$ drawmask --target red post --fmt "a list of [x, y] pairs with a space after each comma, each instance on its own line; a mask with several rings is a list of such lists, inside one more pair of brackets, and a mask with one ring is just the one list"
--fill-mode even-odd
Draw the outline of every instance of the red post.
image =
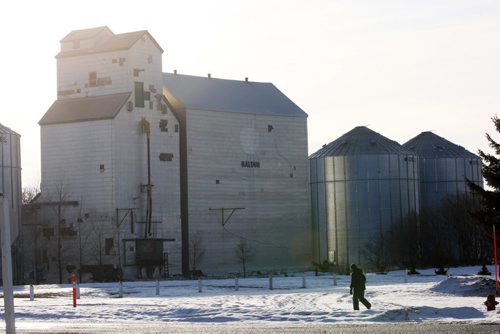
[[493, 225], [493, 230], [494, 256], [495, 274], [495, 286], [496, 292], [498, 295], [499, 287], [499, 281], [498, 264], [497, 251], [496, 234], [495, 225]]
[[74, 274], [72, 274], [71, 281], [72, 281], [73, 289], [73, 307], [76, 308], [77, 306], [77, 299], [76, 282], [76, 275]]

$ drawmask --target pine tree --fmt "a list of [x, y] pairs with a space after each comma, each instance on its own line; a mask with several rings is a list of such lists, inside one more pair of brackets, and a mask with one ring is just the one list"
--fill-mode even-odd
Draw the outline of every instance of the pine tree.
[[[469, 188], [476, 194], [477, 194], [482, 204], [481, 210], [477, 210], [471, 213], [481, 224], [485, 225], [485, 227], [500, 226], [500, 157], [500, 144], [495, 141], [487, 132], [486, 137], [489, 143], [489, 145], [494, 151], [495, 155], [487, 153], [481, 150], [478, 152], [482, 162], [482, 174], [485, 181], [491, 188], [491, 190], [485, 189], [470, 180], [467, 180]], [[500, 133], [500, 120], [497, 115], [491, 118], [495, 126], [496, 131]]]

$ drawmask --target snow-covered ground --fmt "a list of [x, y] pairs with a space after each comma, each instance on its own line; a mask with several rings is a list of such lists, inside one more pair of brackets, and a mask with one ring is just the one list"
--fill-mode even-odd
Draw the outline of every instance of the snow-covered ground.
[[[371, 324], [408, 322], [429, 323], [500, 323], [498, 311], [487, 312], [484, 303], [487, 295], [494, 292], [494, 276], [478, 276], [479, 267], [450, 268], [448, 277], [435, 275], [433, 270], [420, 270], [421, 275], [405, 276], [403, 271], [390, 272], [384, 275], [368, 273], [366, 297], [373, 304], [372, 309], [367, 310], [361, 305], [361, 311], [354, 311], [349, 290], [350, 276], [337, 276], [335, 286], [333, 276], [325, 274], [318, 276], [308, 272], [305, 279], [307, 288], [303, 288], [303, 275], [298, 273], [293, 277], [273, 276], [273, 290], [269, 289], [270, 278], [255, 278], [239, 279], [239, 290], [235, 290], [235, 279], [204, 279], [199, 293], [199, 282], [195, 280], [169, 280], [161, 281], [158, 295], [155, 281], [127, 282], [123, 284], [123, 295], [120, 299], [118, 283], [103, 283], [81, 284], [80, 289], [81, 297], [76, 308], [72, 308], [72, 285], [35, 285], [35, 300], [30, 302], [28, 286], [15, 286], [16, 328], [23, 329], [63, 328], [68, 325], [84, 325], [99, 328], [106, 328], [106, 326], [168, 323], [173, 324], [192, 323], [245, 324], [258, 326], [284, 324]], [[2, 318], [0, 329], [6, 326]], [[0, 303], [3, 317], [3, 298]], [[492, 265], [489, 269], [494, 274]]]

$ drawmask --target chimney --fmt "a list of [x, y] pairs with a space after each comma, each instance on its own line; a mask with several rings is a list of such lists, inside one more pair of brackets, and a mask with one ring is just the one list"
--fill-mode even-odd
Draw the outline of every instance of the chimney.
[[209, 72], [208, 74], [208, 78], [210, 79], [211, 78], [211, 74]]
[[245, 77], [245, 82], [248, 82], [248, 77]]
[[177, 69], [174, 69], [174, 74], [177, 75]]

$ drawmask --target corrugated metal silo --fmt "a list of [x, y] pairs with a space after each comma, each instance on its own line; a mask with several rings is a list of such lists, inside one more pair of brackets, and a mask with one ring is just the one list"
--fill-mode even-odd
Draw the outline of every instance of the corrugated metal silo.
[[11, 241], [15, 246], [13, 254], [14, 268], [14, 280], [18, 281], [21, 274], [19, 269], [20, 259], [20, 238], [18, 238], [21, 231], [21, 173], [20, 150], [20, 135], [0, 123], [0, 191], [7, 200], [10, 208], [11, 232]]
[[419, 195], [418, 163], [416, 155], [406, 150], [399, 144], [365, 127], [356, 127], [310, 156], [312, 214], [314, 241], [314, 260], [321, 262], [325, 260], [336, 263], [343, 269], [350, 263], [366, 264], [364, 253], [367, 243], [377, 241], [389, 232], [393, 223], [401, 222], [410, 215], [419, 211]]
[[11, 208], [11, 219], [14, 223], [11, 229], [14, 237], [18, 235], [20, 224], [21, 200], [21, 173], [20, 150], [20, 135], [8, 128], [0, 124], [0, 155], [1, 162], [0, 191], [9, 201]]
[[442, 199], [448, 196], [458, 196], [463, 195], [467, 196], [469, 192], [465, 179], [465, 177], [479, 185], [483, 185], [481, 170], [481, 161], [480, 157], [453, 143], [431, 132], [423, 132], [407, 142], [402, 146], [419, 156], [419, 160], [421, 201], [422, 208], [432, 207], [441, 203]]

